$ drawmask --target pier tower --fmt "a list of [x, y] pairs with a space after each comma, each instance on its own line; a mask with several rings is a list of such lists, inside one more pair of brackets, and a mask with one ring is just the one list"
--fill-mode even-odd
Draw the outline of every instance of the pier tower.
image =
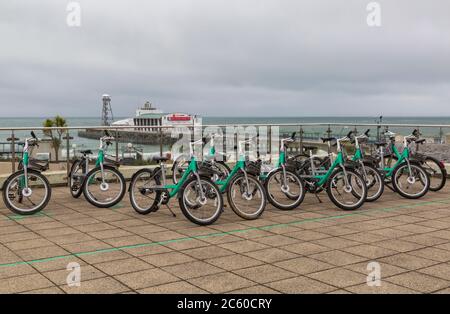
[[113, 115], [111, 105], [111, 98], [109, 95], [105, 94], [102, 97], [103, 106], [102, 109], [102, 125], [106, 126], [110, 126], [112, 124], [113, 120]]

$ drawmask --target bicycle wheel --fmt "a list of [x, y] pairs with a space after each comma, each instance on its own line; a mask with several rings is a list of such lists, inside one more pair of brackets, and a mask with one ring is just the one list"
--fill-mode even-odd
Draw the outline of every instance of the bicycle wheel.
[[277, 208], [283, 210], [291, 210], [299, 206], [299, 204], [303, 201], [305, 194], [305, 188], [302, 180], [294, 173], [287, 170], [285, 172], [287, 178], [283, 181], [283, 170], [284, 169], [280, 168], [275, 171], [269, 174], [269, 175], [265, 182], [265, 188], [267, 193], [267, 197], [270, 203]]
[[[358, 169], [359, 174], [364, 178], [367, 188], [367, 194], [366, 201], [373, 202], [380, 198], [384, 191], [384, 180], [381, 174], [378, 169], [377, 170], [374, 166], [367, 164], [362, 165]], [[355, 192], [356, 194], [356, 190], [352, 190]]]
[[84, 162], [83, 165], [81, 160], [76, 160], [72, 165], [68, 179], [69, 181], [69, 187], [72, 197], [77, 198], [83, 193], [82, 187], [85, 171], [86, 166], [85, 168]]
[[18, 171], [9, 176], [5, 182], [3, 188], [3, 201], [8, 208], [15, 213], [21, 215], [32, 215], [42, 210], [48, 203], [51, 197], [51, 188], [47, 178], [37, 171], [29, 169], [27, 171], [28, 189], [25, 188], [25, 176], [23, 170]]
[[445, 168], [440, 161], [433, 157], [427, 156], [424, 161], [421, 165], [428, 174], [430, 179], [430, 185], [429, 190], [436, 192], [440, 190], [445, 186], [447, 177], [447, 172]]
[[103, 178], [102, 175], [101, 168], [97, 167], [91, 170], [86, 176], [83, 186], [83, 193], [88, 202], [97, 207], [102, 208], [107, 208], [115, 205], [122, 200], [126, 190], [126, 184], [123, 175], [116, 169], [110, 166], [104, 165]]
[[[362, 176], [355, 171], [347, 168], [344, 173], [343, 169], [338, 169], [332, 173], [327, 183], [327, 193], [331, 201], [338, 207], [344, 210], [355, 210], [363, 205], [367, 196], [367, 187]], [[347, 177], [348, 184], [347, 186], [345, 177]]]
[[264, 187], [257, 178], [251, 175], [247, 174], [248, 184], [245, 175], [241, 173], [232, 178], [227, 187], [227, 199], [233, 211], [240, 217], [249, 220], [257, 219], [264, 211], [266, 204], [266, 196]]
[[174, 184], [177, 184], [178, 182], [181, 178], [188, 167], [190, 162], [190, 160], [189, 156], [185, 155], [179, 155], [181, 156], [177, 157], [173, 164], [172, 169], [172, 179]]
[[231, 171], [230, 167], [224, 162], [222, 161], [215, 161], [213, 164], [213, 169], [217, 172], [212, 179], [214, 182], [220, 180], [225, 180], [229, 175]]
[[223, 199], [218, 187], [208, 178], [202, 177], [198, 180], [196, 176], [191, 176], [184, 184], [178, 193], [179, 205], [182, 212], [188, 220], [199, 225], [209, 225], [215, 222], [220, 216], [223, 210]]
[[151, 188], [160, 185], [160, 180], [159, 176], [155, 176], [153, 171], [149, 169], [141, 169], [133, 175], [132, 179], [130, 183], [129, 192], [129, 196], [130, 202], [135, 211], [139, 213], [144, 215], [157, 210], [161, 199], [162, 192], [159, 190], [157, 191]]
[[404, 162], [395, 168], [393, 172], [392, 179], [393, 186], [396, 191], [402, 196], [409, 199], [416, 199], [421, 197], [425, 195], [429, 190], [430, 182], [427, 172], [418, 164], [410, 164], [411, 171], [409, 171], [408, 163]]

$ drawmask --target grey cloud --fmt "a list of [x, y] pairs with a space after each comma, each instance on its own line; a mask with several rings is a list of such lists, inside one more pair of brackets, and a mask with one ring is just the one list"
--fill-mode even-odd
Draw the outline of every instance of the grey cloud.
[[63, 114], [67, 116], [97, 116], [100, 109], [100, 95], [106, 92], [113, 96], [113, 109], [116, 115], [127, 116], [133, 113], [136, 106], [148, 99], [167, 111], [185, 111], [207, 115], [257, 115], [272, 116], [352, 114], [365, 115], [403, 115], [407, 114], [450, 115], [450, 35], [449, 2], [445, 0], [425, 1], [413, 0], [379, 1], [382, 7], [382, 28], [369, 28], [366, 24], [366, 6], [369, 0], [318, 0], [314, 1], [280, 0], [180, 0], [129, 1], [80, 0], [82, 11], [82, 28], [69, 28], [65, 23], [67, 2], [54, 0], [32, 1], [2, 1], [0, 5], [0, 109], [3, 116]]

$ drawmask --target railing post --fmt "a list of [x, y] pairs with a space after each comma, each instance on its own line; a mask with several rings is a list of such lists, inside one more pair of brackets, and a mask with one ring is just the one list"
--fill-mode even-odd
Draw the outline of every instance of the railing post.
[[15, 135], [14, 130], [12, 130], [11, 135], [11, 151], [12, 167], [12, 171], [14, 174], [15, 170]]
[[239, 158], [239, 151], [238, 134], [238, 128], [234, 128], [235, 131], [234, 136], [234, 140], [235, 146], [234, 144], [235, 150], [235, 161], [237, 164], [237, 162]]
[[269, 149], [268, 153], [270, 157], [270, 162], [272, 162], [272, 125], [269, 126], [268, 135], [268, 151]]
[[[70, 136], [69, 131], [70, 130], [66, 129], [66, 166], [67, 178], [69, 177], [70, 173], [70, 146], [69, 148], [70, 142]], [[68, 186], [69, 184], [69, 179], [68, 181]]]
[[159, 141], [160, 149], [160, 156], [164, 155], [163, 154], [163, 131], [162, 127], [159, 128], [160, 142]]
[[330, 138], [331, 136], [331, 131], [332, 133], [331, 128], [331, 127], [332, 126], [328, 125], [328, 128], [326, 132], [327, 133], [327, 137]]
[[116, 129], [115, 132], [115, 161], [118, 162], [119, 162], [119, 136], [118, 129]]
[[302, 126], [300, 126], [299, 135], [299, 142], [300, 140], [299, 146], [300, 154], [304, 153], [303, 152], [303, 134], [304, 132]]

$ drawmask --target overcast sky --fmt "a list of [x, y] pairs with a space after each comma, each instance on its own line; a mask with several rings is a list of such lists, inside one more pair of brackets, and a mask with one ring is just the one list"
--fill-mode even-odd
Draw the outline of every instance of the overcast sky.
[[133, 116], [135, 108], [148, 100], [167, 112], [180, 111], [210, 116], [287, 116], [338, 115], [415, 115], [450, 116], [450, 0], [380, 0], [382, 27], [369, 27], [366, 21], [368, 0], [109, 0], [81, 0], [81, 27], [68, 27], [66, 21], [68, 0], [1, 0], [0, 8], [0, 116], [45, 116], [59, 114], [66, 116], [99, 116], [101, 108], [101, 94], [111, 94], [114, 114], [118, 116]]

